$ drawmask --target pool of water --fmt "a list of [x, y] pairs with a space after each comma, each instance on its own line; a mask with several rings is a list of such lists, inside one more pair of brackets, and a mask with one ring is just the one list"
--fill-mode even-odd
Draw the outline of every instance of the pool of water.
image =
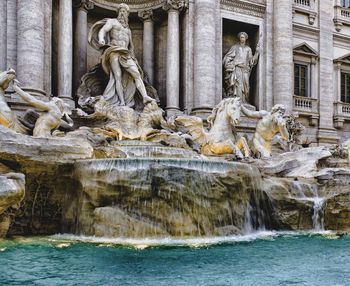
[[350, 236], [341, 236], [327, 232], [319, 234], [262, 232], [253, 235], [218, 238], [184, 239], [113, 239], [69, 236], [70, 235], [58, 235], [50, 237], [30, 238], [22, 238], [0, 241], [0, 285], [167, 285], [288, 285], [350, 285]]

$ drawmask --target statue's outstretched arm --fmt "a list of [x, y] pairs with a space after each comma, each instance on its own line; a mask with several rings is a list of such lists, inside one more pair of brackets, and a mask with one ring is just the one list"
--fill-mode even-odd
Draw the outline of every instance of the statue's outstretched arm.
[[29, 94], [30, 93], [25, 92], [15, 83], [13, 86], [14, 89], [19, 96], [20, 94], [20, 97], [32, 106], [37, 108], [43, 111], [48, 111], [50, 108], [50, 106], [46, 103], [40, 100], [38, 100]]
[[242, 111], [247, 117], [260, 119], [264, 116], [268, 114], [268, 112], [264, 110], [258, 111], [253, 111], [248, 109], [242, 105], [241, 108]]
[[105, 37], [108, 32], [113, 28], [113, 25], [111, 20], [107, 20], [106, 24], [101, 28], [98, 34], [98, 39], [100, 44], [104, 45], [105, 43]]

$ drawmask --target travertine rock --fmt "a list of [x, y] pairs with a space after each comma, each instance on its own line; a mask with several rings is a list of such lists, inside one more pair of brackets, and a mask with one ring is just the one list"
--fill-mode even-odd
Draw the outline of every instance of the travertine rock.
[[[259, 190], [260, 176], [257, 169], [246, 164], [220, 161], [186, 160], [182, 159], [145, 159], [93, 160], [76, 162], [76, 179], [80, 182], [79, 203], [70, 208], [77, 209], [77, 216], [69, 219], [77, 222], [77, 232], [93, 235], [102, 235], [113, 236], [117, 235], [140, 236], [168, 235], [179, 236], [214, 235], [244, 232], [246, 223], [255, 227], [263, 226], [272, 227], [267, 214], [269, 205], [263, 206], [264, 202], [269, 202], [265, 194]], [[266, 213], [265, 217], [258, 214], [257, 210]], [[254, 210], [251, 217], [249, 206]]]
[[25, 191], [25, 178], [23, 174], [11, 172], [9, 169], [0, 163], [0, 238], [5, 237], [6, 235], [12, 219], [10, 216], [10, 212], [20, 207], [20, 204], [24, 197]]
[[331, 152], [325, 147], [310, 147], [312, 148], [307, 148], [294, 152], [290, 152], [282, 154], [277, 155], [268, 160], [263, 162], [262, 170], [266, 174], [282, 174], [286, 177], [294, 177], [313, 178], [317, 172], [318, 168], [317, 163], [322, 159], [332, 156]]

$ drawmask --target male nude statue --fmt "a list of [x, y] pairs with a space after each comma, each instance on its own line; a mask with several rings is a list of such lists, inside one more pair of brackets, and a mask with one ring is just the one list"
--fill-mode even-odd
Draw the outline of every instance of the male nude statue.
[[0, 125], [2, 125], [19, 133], [26, 134], [28, 133], [28, 129], [20, 123], [17, 117], [13, 111], [9, 107], [5, 98], [5, 91], [9, 86], [10, 83], [15, 79], [16, 75], [16, 73], [13, 69], [9, 69], [9, 70], [2, 72], [0, 72]]
[[51, 137], [51, 131], [59, 127], [61, 123], [63, 115], [71, 124], [73, 123], [69, 116], [64, 112], [64, 103], [60, 98], [55, 97], [48, 102], [41, 101], [32, 96], [28, 93], [23, 91], [18, 85], [18, 81], [15, 80], [13, 87], [17, 94], [25, 101], [30, 105], [42, 111], [43, 112], [36, 121], [35, 126], [33, 132], [33, 137]]
[[283, 117], [286, 111], [284, 106], [280, 104], [276, 104], [271, 110], [270, 112], [264, 110], [258, 111], [252, 111], [246, 108], [242, 104], [241, 110], [247, 117], [256, 118], [260, 119], [257, 124], [256, 129], [253, 140], [253, 144], [256, 151], [260, 154], [262, 158], [267, 158], [271, 156], [272, 138], [279, 132], [284, 140], [288, 140], [289, 136], [288, 131], [286, 127], [286, 122]]
[[[117, 12], [119, 16], [115, 19], [105, 19], [96, 23], [91, 29], [89, 36], [89, 43], [98, 48], [103, 49], [102, 60], [102, 65], [104, 70], [109, 76], [109, 82], [103, 94], [104, 99], [110, 104], [122, 106], [126, 105], [131, 107], [134, 103], [135, 86], [142, 98], [144, 104], [154, 100], [148, 96], [143, 80], [143, 75], [141, 70], [134, 55], [134, 49], [131, 32], [128, 24], [129, 8], [127, 4], [120, 4]], [[94, 34], [98, 31], [97, 37], [98, 43], [94, 43]]]

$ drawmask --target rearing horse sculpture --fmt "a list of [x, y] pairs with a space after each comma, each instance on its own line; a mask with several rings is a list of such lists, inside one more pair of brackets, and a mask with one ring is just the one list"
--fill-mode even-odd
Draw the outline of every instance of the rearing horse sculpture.
[[245, 138], [243, 136], [236, 141], [233, 129], [237, 124], [238, 126], [240, 120], [241, 102], [240, 98], [228, 98], [223, 100], [213, 109], [212, 114], [208, 117], [209, 131], [207, 132], [204, 128], [202, 119], [192, 116], [179, 116], [175, 119], [175, 123], [179, 126], [184, 128], [192, 137], [194, 142], [200, 144], [201, 148], [201, 153], [205, 155], [212, 155], [235, 154], [239, 157], [242, 157], [242, 150], [245, 157], [250, 157], [250, 150]]

